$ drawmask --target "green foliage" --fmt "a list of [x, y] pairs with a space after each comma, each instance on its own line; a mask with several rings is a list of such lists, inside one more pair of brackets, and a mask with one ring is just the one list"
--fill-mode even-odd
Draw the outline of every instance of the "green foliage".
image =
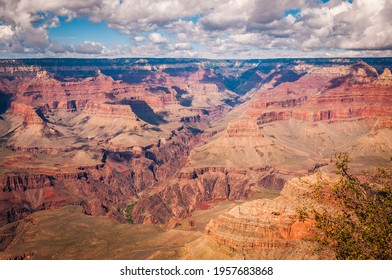
[[[330, 195], [328, 199], [332, 199], [333, 210], [317, 210], [312, 209], [316, 223], [316, 227], [320, 229], [322, 233], [319, 237], [319, 241], [323, 244], [332, 246], [338, 259], [392, 259], [392, 174], [390, 170], [384, 169], [378, 169], [377, 173], [373, 176], [366, 174], [360, 178], [350, 174], [349, 161], [348, 155], [344, 153], [336, 154], [336, 166], [339, 177], [338, 182], [330, 189]], [[328, 189], [325, 184], [323, 189]], [[318, 184], [316, 189], [320, 189]]]
[[304, 207], [297, 209], [298, 218], [300, 222], [304, 222], [308, 217], [309, 219], [309, 212], [306, 206], [302, 206]]
[[126, 222], [133, 224], [132, 213], [132, 209], [136, 206], [137, 202], [134, 202], [130, 204], [125, 208], [124, 208], [122, 212], [123, 212], [123, 216]]

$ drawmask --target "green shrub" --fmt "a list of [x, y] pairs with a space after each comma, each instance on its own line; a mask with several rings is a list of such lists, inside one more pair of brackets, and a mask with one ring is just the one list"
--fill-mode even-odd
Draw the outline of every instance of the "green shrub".
[[125, 221], [129, 223], [133, 224], [132, 213], [132, 209], [136, 206], [137, 202], [132, 202], [131, 204], [127, 205], [128, 206], [124, 208], [122, 212], [123, 212], [123, 216]]
[[301, 220], [309, 216], [313, 216], [316, 222], [316, 228], [320, 229], [320, 233], [318, 237], [318, 241], [325, 245], [332, 246], [336, 254], [337, 259], [392, 259], [392, 174], [390, 170], [383, 168], [379, 168], [375, 175], [368, 174], [358, 177], [351, 174], [349, 166], [349, 157], [344, 153], [336, 154], [336, 166], [339, 177], [338, 183], [324, 182], [315, 184], [317, 191], [313, 192], [314, 199], [320, 200], [320, 197], [315, 198], [315, 194], [320, 195], [320, 185], [324, 185], [323, 193], [328, 195], [328, 201], [331, 205], [321, 210], [317, 210], [313, 209], [309, 211], [301, 208], [298, 213]]

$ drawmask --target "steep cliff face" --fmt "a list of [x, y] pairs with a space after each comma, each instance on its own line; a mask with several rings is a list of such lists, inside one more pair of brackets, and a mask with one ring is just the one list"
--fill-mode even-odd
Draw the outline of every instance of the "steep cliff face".
[[[298, 221], [297, 209], [310, 204], [319, 207], [316, 203], [310, 200], [308, 194], [309, 190], [306, 182], [316, 182], [317, 178], [313, 175], [300, 179], [292, 179], [285, 184], [280, 196], [273, 200], [267, 199], [259, 199], [244, 203], [234, 208], [228, 212], [210, 221], [206, 227], [204, 236], [186, 246], [184, 253], [184, 258], [204, 258], [203, 254], [209, 258], [262, 259], [307, 259], [334, 258], [333, 253], [328, 251], [317, 251], [313, 243], [302, 240], [315, 234], [312, 230], [313, 220]], [[201, 251], [196, 252], [196, 248]]]
[[273, 200], [264, 199], [247, 202], [231, 210], [226, 214], [210, 222], [206, 228], [206, 233], [219, 242], [232, 247], [240, 246], [244, 248], [266, 248], [283, 247], [288, 246], [288, 240], [299, 240], [311, 234], [309, 230], [312, 224], [310, 221], [302, 223], [297, 221], [297, 216], [296, 209], [301, 207], [305, 202], [303, 196], [307, 190], [302, 188], [298, 179], [292, 179], [283, 188], [281, 196]]
[[77, 202], [77, 200], [69, 193], [60, 188], [55, 188], [56, 184], [56, 177], [42, 174], [9, 174], [1, 176], [0, 211], [0, 226], [22, 218], [31, 213], [39, 210], [56, 208]]
[[256, 122], [252, 119], [241, 119], [234, 122], [230, 122], [226, 130], [226, 137], [246, 137], [244, 138], [253, 137], [263, 137], [259, 128]]
[[105, 76], [98, 71], [95, 78], [87, 78], [79, 81], [71, 82], [62, 82], [56, 79], [46, 71], [42, 70], [43, 71], [37, 71], [35, 77], [31, 78], [26, 77], [22, 83], [18, 85], [17, 94], [17, 99], [23, 102], [36, 105], [45, 102], [52, 106], [53, 102], [58, 102], [62, 101], [64, 103], [69, 100], [76, 99], [88, 99], [93, 97], [96, 99], [105, 99], [105, 93], [109, 93], [116, 88], [119, 92], [123, 92], [127, 86], [119, 81], [115, 81], [110, 77]]
[[340, 74], [346, 74], [333, 77], [319, 73], [318, 79], [315, 81], [316, 73], [308, 74], [304, 76], [294, 83], [288, 83], [282, 84], [268, 91], [260, 91], [251, 102], [248, 114], [252, 116], [258, 116], [259, 123], [262, 124], [281, 120], [294, 119], [312, 121], [318, 121], [341, 120], [359, 118], [370, 118], [383, 117], [391, 114], [391, 109], [387, 102], [392, 98], [390, 93], [392, 86], [389, 76], [389, 69], [385, 70], [383, 74], [379, 75], [375, 69], [365, 63], [360, 63], [351, 67], [349, 73], [344, 73], [347, 71], [333, 71]]
[[41, 117], [37, 114], [41, 113], [39, 109], [37, 110], [36, 110], [31, 106], [21, 103], [12, 102], [11, 104], [10, 113], [19, 116], [23, 119], [23, 125], [28, 126], [39, 126], [43, 128], [45, 126], [45, 122], [42, 117]]
[[[127, 100], [142, 100], [155, 110], [160, 110], [174, 105], [183, 104], [188, 108], [194, 103], [198, 106], [210, 107], [225, 104], [224, 100], [228, 98], [233, 98], [237, 94], [223, 90], [219, 90], [216, 84], [203, 81], [204, 73], [202, 69], [200, 74], [171, 76], [161, 70], [157, 72], [151, 72], [151, 74], [146, 80], [131, 84], [125, 83], [121, 80], [115, 80], [110, 76], [105, 75], [99, 70], [95, 70], [95, 76], [81, 79], [75, 79], [60, 81], [47, 71], [37, 68], [32, 69], [24, 69], [28, 74], [17, 72], [15, 77], [20, 82], [12, 82], [7, 79], [3, 79], [3, 83], [0, 88], [16, 95], [15, 99], [22, 103], [26, 103], [35, 106], [40, 106], [46, 103], [52, 109], [78, 110], [78, 104], [83, 106], [83, 102], [92, 98], [96, 101], [109, 102]], [[4, 69], [5, 73], [10, 74]]]
[[267, 166], [266, 168], [244, 169], [219, 167], [201, 168], [187, 171], [183, 169], [176, 178], [169, 181], [160, 182], [154, 190], [148, 191], [138, 202], [133, 211], [133, 219], [139, 223], [167, 223], [173, 220], [183, 219], [189, 217], [195, 209], [202, 207], [203, 203], [212, 201], [239, 200], [248, 199], [262, 188], [271, 189], [282, 189], [284, 181], [292, 175], [290, 174], [280, 174], [280, 171]]
[[92, 101], [87, 101], [83, 109], [83, 113], [90, 116], [96, 116], [106, 118], [122, 118], [126, 119], [130, 121], [136, 121], [137, 117], [129, 105], [117, 105], [111, 104], [99, 103]]

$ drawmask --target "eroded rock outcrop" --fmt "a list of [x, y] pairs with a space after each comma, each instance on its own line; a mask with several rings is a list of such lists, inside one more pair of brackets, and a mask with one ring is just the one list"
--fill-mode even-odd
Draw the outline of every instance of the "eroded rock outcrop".
[[[313, 229], [314, 221], [308, 219], [303, 222], [298, 221], [297, 209], [301, 209], [305, 205], [313, 205], [318, 208], [317, 203], [310, 201], [308, 184], [317, 180], [315, 175], [301, 179], [295, 178], [286, 183], [279, 197], [273, 200], [267, 199], [259, 199], [244, 203], [234, 208], [228, 212], [210, 221], [205, 230], [205, 236], [189, 244], [184, 251], [185, 258], [192, 257], [191, 254], [196, 254], [195, 258], [203, 258], [203, 254], [209, 255], [211, 254], [217, 258], [260, 259], [303, 259], [334, 258], [333, 253], [317, 251], [313, 243], [303, 240], [314, 235]], [[201, 248], [198, 244], [205, 244], [205, 249]], [[197, 252], [191, 247], [196, 247], [201, 251]], [[216, 250], [215, 256], [211, 250]]]
[[128, 119], [132, 121], [137, 119], [137, 117], [129, 105], [123, 105], [111, 104], [99, 103], [91, 101], [88, 101], [85, 105], [83, 109], [83, 113], [87, 115], [93, 116], [97, 116], [107, 118], [123, 118]]
[[37, 114], [40, 113], [39, 109], [37, 110], [33, 108], [34, 107], [22, 103], [12, 102], [11, 104], [10, 113], [15, 115], [20, 116], [23, 118], [23, 124], [27, 126], [39, 126], [43, 127], [45, 126], [45, 122], [42, 117], [41, 117]]
[[134, 220], [140, 223], [167, 223], [172, 220], [188, 218], [203, 202], [226, 200], [240, 200], [249, 198], [260, 188], [282, 189], [284, 181], [291, 175], [283, 174], [279, 174], [279, 171], [269, 167], [257, 169], [242, 169], [218, 167], [213, 167], [209, 168], [201, 168], [186, 172], [183, 171], [178, 174], [178, 178], [158, 184], [157, 188], [149, 193], [148, 192], [141, 198], [133, 211]]
[[233, 209], [226, 214], [221, 216], [217, 219], [210, 222], [206, 228], [206, 234], [209, 235], [220, 243], [233, 247], [254, 248], [267, 248], [284, 247], [289, 245], [288, 241], [293, 240], [299, 240], [311, 234], [310, 230], [312, 223], [308, 221], [302, 223], [297, 220], [297, 214], [296, 210], [302, 206], [304, 202], [303, 196], [308, 190], [302, 187], [299, 179], [293, 179], [285, 185], [280, 196], [274, 200], [263, 199], [247, 202]]
[[226, 136], [229, 137], [262, 137], [262, 134], [256, 122], [252, 119], [240, 119], [240, 120], [233, 122], [229, 123], [228, 127], [226, 130]]

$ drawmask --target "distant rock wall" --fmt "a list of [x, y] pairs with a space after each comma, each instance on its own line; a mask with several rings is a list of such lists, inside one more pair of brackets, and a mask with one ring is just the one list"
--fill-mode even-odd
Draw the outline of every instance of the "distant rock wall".
[[[305, 75], [301, 79], [294, 83], [285, 83], [267, 91], [261, 91], [250, 101], [248, 115], [257, 118], [259, 126], [272, 122], [293, 119], [308, 121], [344, 121], [352, 119], [364, 118], [368, 119], [373, 118], [387, 117], [392, 115], [392, 109], [390, 105], [390, 100], [392, 100], [392, 75], [387, 67], [382, 74], [378, 75], [376, 70], [365, 63], [360, 63], [341, 71], [328, 71], [329, 75], [324, 75], [325, 71], [320, 71]], [[331, 73], [337, 73], [338, 75], [331, 79]], [[319, 79], [314, 78], [319, 74]]]

